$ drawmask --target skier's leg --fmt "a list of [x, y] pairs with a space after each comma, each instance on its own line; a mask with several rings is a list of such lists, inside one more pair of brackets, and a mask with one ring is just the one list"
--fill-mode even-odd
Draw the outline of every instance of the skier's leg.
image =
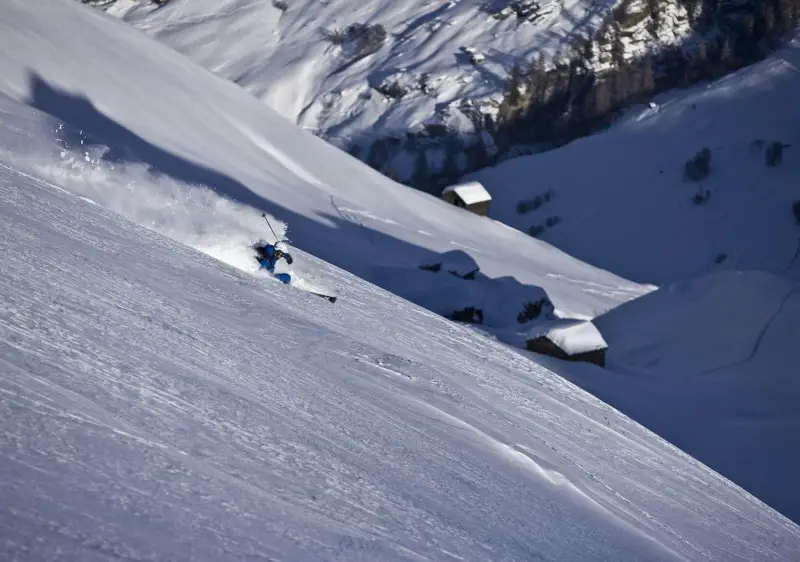
[[289, 285], [291, 281], [291, 276], [287, 273], [279, 273], [274, 275], [275, 277], [276, 278], [285, 284]]

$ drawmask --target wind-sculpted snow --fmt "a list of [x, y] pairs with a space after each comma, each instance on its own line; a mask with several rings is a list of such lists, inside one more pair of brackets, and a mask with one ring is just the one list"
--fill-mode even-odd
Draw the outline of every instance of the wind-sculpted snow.
[[173, 560], [518, 560], [522, 559], [641, 560], [791, 560], [800, 555], [800, 530], [763, 504], [592, 397], [499, 344], [445, 320], [311, 257], [317, 268], [344, 288], [344, 298], [336, 305], [241, 272], [52, 186], [4, 167], [0, 171], [0, 415], [4, 421], [0, 437], [0, 558], [34, 560], [168, 559]]

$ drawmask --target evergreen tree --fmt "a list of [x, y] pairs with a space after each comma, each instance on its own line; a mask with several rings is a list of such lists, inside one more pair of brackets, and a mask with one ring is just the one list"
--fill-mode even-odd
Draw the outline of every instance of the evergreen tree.
[[642, 96], [649, 97], [653, 95], [655, 91], [655, 83], [653, 71], [652, 58], [648, 56], [644, 61], [641, 76], [641, 82], [640, 91]]
[[387, 139], [378, 139], [372, 143], [369, 149], [366, 163], [374, 169], [381, 170], [387, 163], [389, 159], [389, 147]]
[[466, 148], [466, 153], [469, 167], [473, 170], [476, 170], [484, 168], [490, 165], [490, 158], [487, 150], [479, 135], [476, 142]]
[[776, 21], [776, 14], [775, 9], [771, 4], [767, 4], [764, 9], [764, 34], [768, 37], [774, 32]]
[[535, 108], [541, 106], [547, 103], [550, 90], [551, 82], [543, 54], [540, 54], [537, 60], [537, 69], [535, 89], [532, 93], [532, 100]]
[[663, 17], [661, 7], [662, 3], [661, 0], [647, 0], [649, 11], [649, 20], [647, 26], [648, 31], [653, 38], [657, 39], [658, 32], [661, 26]]
[[698, 0], [686, 0], [684, 3], [690, 23], [693, 28], [697, 26], [699, 22], [703, 10], [702, 3]]
[[523, 84], [523, 74], [521, 69], [517, 63], [512, 68], [512, 69], [506, 83], [506, 88], [505, 97], [511, 110], [519, 106], [521, 99], [520, 88]]
[[722, 41], [719, 51], [717, 72], [718, 76], [724, 74], [732, 65], [732, 55], [729, 37], [725, 37]]
[[776, 47], [779, 33], [780, 33], [780, 28], [776, 23], [777, 18], [775, 9], [772, 4], [768, 4], [764, 10], [764, 36], [771, 47]]
[[778, 26], [782, 32], [788, 31], [794, 26], [795, 18], [795, 6], [792, 0], [777, 0], [778, 11], [777, 12], [777, 20]]
[[698, 44], [697, 49], [692, 58], [693, 66], [694, 81], [701, 79], [705, 76], [708, 64], [708, 58], [707, 47], [704, 39], [701, 38]]
[[617, 68], [621, 68], [625, 63], [625, 48], [620, 31], [616, 25], [615, 27], [615, 32], [612, 41], [612, 47], [611, 51], [613, 60]]
[[756, 34], [755, 17], [752, 15], [748, 15], [744, 20], [742, 24], [736, 47], [736, 51], [739, 56], [746, 60], [752, 60], [755, 53], [754, 45], [757, 40]]
[[755, 20], [752, 15], [748, 15], [744, 20], [742, 28], [742, 35], [746, 41], [755, 40]]
[[498, 123], [505, 126], [509, 126], [518, 116], [522, 102], [522, 97], [520, 92], [520, 88], [522, 84], [523, 76], [521, 68], [516, 63], [512, 68], [511, 72], [506, 82], [504, 96], [498, 109]]
[[445, 156], [442, 168], [440, 172], [447, 184], [455, 183], [460, 175], [460, 171], [457, 160], [457, 157], [462, 148], [458, 141], [448, 142], [445, 148]]
[[602, 78], [595, 86], [593, 98], [593, 112], [594, 116], [602, 119], [608, 114], [611, 108], [612, 104], [611, 80], [607, 78]]
[[631, 81], [629, 80], [630, 66], [623, 66], [614, 73], [612, 79], [608, 82], [611, 82], [611, 105], [616, 106], [621, 105], [631, 97]]
[[426, 192], [429, 186], [430, 174], [430, 170], [425, 147], [419, 147], [415, 159], [414, 169], [411, 180], [413, 186]]

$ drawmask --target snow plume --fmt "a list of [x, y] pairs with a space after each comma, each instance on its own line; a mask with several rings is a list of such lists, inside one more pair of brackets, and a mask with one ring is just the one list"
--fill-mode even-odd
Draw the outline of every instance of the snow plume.
[[[120, 214], [132, 221], [240, 269], [250, 272], [257, 271], [257, 265], [249, 248], [252, 243], [260, 239], [272, 240], [274, 236], [257, 210], [220, 196], [207, 186], [185, 184], [165, 175], [154, 173], [149, 166], [139, 163], [114, 163], [103, 159], [108, 147], [86, 147], [80, 150], [62, 150], [53, 158], [46, 158], [25, 166], [36, 175], [66, 190]], [[275, 233], [283, 238], [288, 226], [274, 217], [268, 216]]]

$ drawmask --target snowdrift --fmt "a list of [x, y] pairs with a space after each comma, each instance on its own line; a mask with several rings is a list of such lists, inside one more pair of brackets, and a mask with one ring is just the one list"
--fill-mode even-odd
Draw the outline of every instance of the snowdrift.
[[387, 267], [376, 268], [372, 278], [381, 286], [447, 318], [481, 325], [498, 334], [509, 331], [516, 331], [522, 324], [554, 318], [555, 310], [545, 291], [541, 287], [524, 285], [509, 277], [493, 279], [483, 274], [476, 263], [466, 252], [455, 250], [432, 258], [415, 268]]
[[608, 370], [601, 373], [587, 369], [565, 372], [565, 376], [683, 449], [796, 521], [800, 521], [800, 493], [795, 483], [800, 467], [800, 442], [795, 438], [800, 430], [800, 370], [797, 363], [797, 345], [800, 340], [800, 288], [797, 283], [762, 272], [724, 272], [668, 286], [624, 305], [594, 320], [608, 344]]
[[[559, 149], [509, 161], [469, 176], [485, 185], [493, 197], [490, 216], [524, 231], [530, 231], [578, 258], [636, 281], [661, 284], [718, 271], [755, 269], [794, 275], [800, 274], [799, 246], [800, 224], [791, 207], [800, 198], [800, 171], [797, 94], [800, 90], [800, 39], [762, 62], [712, 83], [660, 96], [653, 107], [634, 108], [607, 132], [578, 140]], [[709, 174], [698, 182], [684, 179], [685, 164], [705, 148], [710, 150]], [[785, 148], [779, 165], [767, 166], [767, 153], [776, 142]]]
[[349, 297], [334, 305], [276, 283], [264, 282], [44, 182], [3, 166], [0, 170], [0, 419], [0, 518], [2, 559], [69, 560], [131, 559], [237, 561], [250, 558], [294, 560], [512, 560], [579, 556], [583, 560], [732, 560], [792, 560], [800, 557], [800, 529], [753, 497], [593, 397], [506, 348], [312, 257], [323, 276], [346, 288]]

